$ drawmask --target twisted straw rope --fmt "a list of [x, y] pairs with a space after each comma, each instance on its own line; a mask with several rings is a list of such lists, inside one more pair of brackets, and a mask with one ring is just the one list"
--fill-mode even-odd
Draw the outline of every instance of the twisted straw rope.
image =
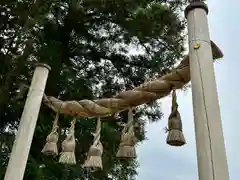
[[[124, 111], [130, 107], [134, 107], [146, 103], [151, 102], [155, 100], [166, 96], [174, 89], [179, 89], [183, 87], [187, 83], [190, 81], [189, 55], [187, 56], [181, 61], [180, 65], [169, 73], [157, 79], [152, 80], [137, 87], [132, 90], [125, 91], [121, 92], [112, 98], [106, 98], [94, 100], [67, 101], [62, 101], [54, 97], [44, 95], [44, 103], [53, 110], [62, 114], [73, 116], [94, 117], [102, 117], [111, 115], [118, 112]], [[214, 42], [211, 41], [212, 52], [214, 60], [223, 57], [223, 55], [221, 51]]]
[[97, 122], [96, 131], [94, 135], [94, 140], [93, 145], [96, 146], [99, 144], [100, 140], [101, 126], [101, 120], [98, 116]]
[[134, 146], [135, 144], [136, 136], [135, 138], [134, 127], [134, 120], [133, 115], [132, 108], [129, 108], [128, 115], [128, 121], [124, 128], [123, 127], [121, 138], [120, 149], [121, 147], [122, 146]]
[[173, 89], [172, 96], [172, 110], [169, 118], [172, 118], [170, 117], [175, 116], [178, 110], [178, 105], [177, 100], [176, 91], [177, 90]]
[[134, 121], [133, 116], [132, 108], [129, 108], [128, 115], [128, 121], [126, 125], [124, 127], [122, 131], [122, 135], [124, 135], [128, 132], [134, 131], [133, 130], [134, 127], [133, 124], [134, 126], [133, 121]]
[[[178, 110], [178, 105], [177, 100], [176, 91], [177, 90], [173, 89], [172, 96], [172, 104], [171, 113], [168, 118], [169, 122], [168, 123], [168, 129], [166, 129], [166, 132], [171, 130], [173, 129], [177, 129], [181, 131], [182, 131], [182, 124], [180, 114]], [[173, 119], [171, 118], [174, 118], [174, 122], [172, 122]], [[176, 126], [176, 120], [178, 121]]]
[[57, 113], [53, 122], [52, 130], [50, 134], [49, 135], [49, 136], [56, 133], [58, 128], [58, 124], [59, 114]]
[[76, 117], [73, 117], [75, 118], [71, 121], [71, 125], [69, 131], [70, 129], [70, 135], [74, 136], [75, 127], [76, 121]]

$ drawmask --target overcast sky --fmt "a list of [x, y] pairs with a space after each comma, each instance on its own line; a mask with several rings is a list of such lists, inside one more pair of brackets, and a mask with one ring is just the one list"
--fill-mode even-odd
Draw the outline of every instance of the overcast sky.
[[[227, 153], [230, 176], [230, 180], [239, 180], [240, 174], [240, 133], [240, 99], [239, 95], [240, 89], [238, 74], [240, 66], [240, 58], [237, 56], [240, 51], [240, 0], [234, 0], [222, 1], [216, 0], [208, 0], [208, 3], [210, 11], [208, 16], [210, 29], [211, 38], [221, 49], [224, 53], [224, 58], [219, 62], [215, 64], [215, 70], [219, 99]], [[178, 92], [178, 100], [180, 112], [184, 124], [184, 134], [188, 144], [183, 147], [178, 148], [174, 147], [170, 147], [165, 143], [166, 135], [163, 129], [167, 124], [167, 118], [170, 112], [171, 101], [170, 96], [162, 100], [162, 110], [165, 116], [160, 122], [148, 125], [147, 130], [147, 134], [148, 140], [137, 147], [138, 158], [140, 165], [138, 172], [138, 180], [194, 180], [198, 179], [197, 170], [197, 165], [193, 119], [192, 101], [191, 90], [186, 91], [188, 92]]]

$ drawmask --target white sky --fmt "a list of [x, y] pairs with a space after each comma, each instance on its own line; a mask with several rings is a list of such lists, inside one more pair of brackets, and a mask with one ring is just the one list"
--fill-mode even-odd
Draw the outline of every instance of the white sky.
[[[211, 38], [221, 48], [225, 55], [221, 61], [215, 64], [215, 69], [221, 113], [224, 132], [227, 155], [230, 175], [230, 180], [239, 180], [240, 174], [240, 146], [238, 143], [240, 136], [239, 132], [240, 124], [239, 104], [240, 98], [238, 94], [240, 88], [239, 84], [238, 73], [240, 65], [240, 61], [238, 56], [240, 37], [239, 33], [240, 31], [239, 21], [240, 17], [240, 0], [234, 0], [222, 1], [216, 0], [208, 0], [209, 10], [209, 22]], [[193, 123], [193, 116], [191, 90], [187, 92], [178, 92], [178, 100], [181, 116], [184, 124], [184, 134], [188, 144], [183, 147], [178, 148], [174, 147], [170, 147], [165, 143], [166, 135], [163, 129], [167, 124], [167, 118], [170, 112], [171, 100], [169, 96], [161, 101], [163, 105], [162, 110], [165, 116], [161, 122], [150, 124], [147, 128], [147, 134], [148, 140], [137, 147], [139, 164], [140, 163], [138, 180], [189, 180], [198, 179], [197, 172], [197, 165], [194, 128]]]

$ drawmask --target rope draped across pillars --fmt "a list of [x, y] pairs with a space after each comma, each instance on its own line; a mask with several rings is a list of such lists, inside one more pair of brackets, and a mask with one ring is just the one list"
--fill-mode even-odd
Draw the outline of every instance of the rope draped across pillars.
[[[62, 150], [59, 161], [61, 163], [70, 164], [75, 164], [76, 162], [74, 150], [75, 150], [75, 142], [74, 129], [77, 117], [97, 118], [97, 124], [94, 136], [93, 143], [89, 149], [85, 162], [83, 166], [84, 167], [92, 171], [103, 170], [102, 160], [102, 156], [104, 148], [100, 140], [101, 132], [101, 117], [109, 116], [123, 111], [128, 110], [128, 120], [123, 129], [122, 130], [121, 140], [118, 151], [116, 155], [118, 158], [131, 159], [136, 157], [136, 151], [135, 149], [136, 139], [134, 131], [134, 117], [133, 110], [136, 106], [162, 98], [168, 95], [172, 92], [172, 110], [169, 117], [167, 143], [172, 146], [181, 146], [185, 144], [185, 139], [182, 130], [182, 123], [178, 108], [176, 96], [176, 90], [181, 88], [190, 81], [189, 56], [186, 56], [175, 69], [174, 69], [169, 73], [145, 83], [131, 90], [121, 92], [112, 98], [106, 98], [94, 100], [88, 100], [86, 99], [78, 101], [62, 101], [54, 97], [43, 95], [43, 103], [57, 113], [57, 116], [62, 114], [75, 117], [71, 124], [70, 132], [62, 144]], [[56, 121], [55, 119], [52, 131], [48, 137], [47, 142], [42, 152], [48, 155], [57, 155], [56, 144], [57, 140], [56, 127]], [[211, 40], [212, 53], [214, 60], [222, 57], [223, 55], [220, 49]], [[45, 147], [49, 145], [49, 149]]]
[[[131, 90], [121, 92], [115, 96], [111, 98], [106, 98], [91, 100], [86, 99], [78, 101], [62, 101], [54, 97], [44, 95], [43, 103], [54, 111], [64, 115], [84, 117], [90, 117], [88, 118], [96, 117], [100, 117], [109, 116], [115, 113], [121, 112], [126, 110], [130, 107], [135, 107], [145, 103], [151, 102], [169, 95], [172, 89], [180, 89], [186, 84], [190, 81], [189, 56], [186, 56], [180, 63], [177, 67], [172, 70], [171, 72], [164, 75], [163, 76], [142, 84], [139, 86]], [[224, 56], [221, 51], [214, 42], [211, 41], [213, 59], [215, 60], [220, 58]]]

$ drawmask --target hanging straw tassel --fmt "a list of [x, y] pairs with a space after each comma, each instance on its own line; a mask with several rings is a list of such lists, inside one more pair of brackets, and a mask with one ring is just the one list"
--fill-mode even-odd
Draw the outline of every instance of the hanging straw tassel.
[[136, 140], [134, 130], [133, 117], [133, 113], [131, 108], [130, 107], [128, 114], [128, 122], [125, 126], [122, 131], [121, 139], [121, 143], [120, 144], [119, 149], [116, 156], [119, 158], [135, 158], [136, 156], [136, 151], [135, 146]]
[[66, 164], [71, 164], [69, 165], [76, 164], [75, 151], [75, 144], [76, 146], [75, 140], [74, 131], [76, 120], [76, 118], [74, 118], [71, 123], [70, 131], [65, 140], [63, 141], [62, 146], [62, 151], [59, 159], [59, 163]]
[[181, 119], [180, 114], [178, 111], [178, 106], [176, 97], [176, 93], [175, 88], [172, 93], [172, 111], [168, 119], [168, 129], [167, 144], [171, 145], [172, 146], [181, 146], [185, 144], [186, 143], [185, 140], [182, 130], [182, 123]]
[[87, 160], [85, 162], [83, 166], [91, 170], [92, 171], [102, 170], [103, 168], [102, 163], [102, 159], [103, 147], [101, 142], [100, 142], [101, 124], [101, 120], [102, 119], [98, 118], [97, 123], [96, 131], [94, 135], [94, 140], [93, 144], [90, 148], [88, 154]]
[[57, 113], [54, 120], [52, 129], [51, 133], [47, 136], [46, 141], [46, 143], [44, 147], [41, 152], [46, 155], [48, 155], [57, 156], [58, 154], [57, 142], [59, 137], [57, 130], [58, 128], [58, 124], [59, 114]]

